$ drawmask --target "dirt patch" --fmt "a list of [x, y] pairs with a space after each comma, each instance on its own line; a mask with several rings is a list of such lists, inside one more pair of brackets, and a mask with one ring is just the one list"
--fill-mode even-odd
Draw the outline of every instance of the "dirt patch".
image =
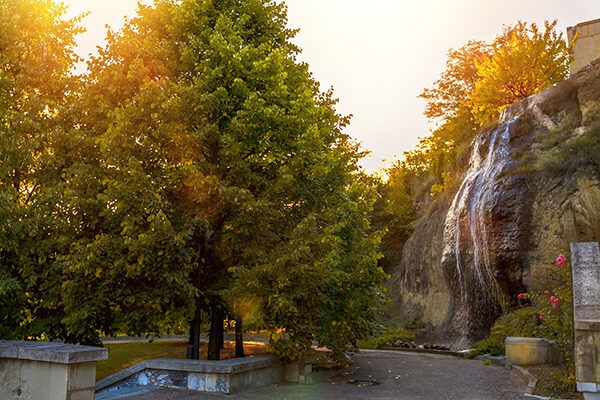
[[536, 388], [533, 394], [543, 396], [567, 400], [578, 399], [583, 399], [582, 395], [576, 391], [575, 383], [574, 379], [569, 380], [565, 379], [566, 375], [564, 370], [558, 367], [547, 365], [541, 365], [537, 366], [530, 366], [526, 368], [537, 380]]

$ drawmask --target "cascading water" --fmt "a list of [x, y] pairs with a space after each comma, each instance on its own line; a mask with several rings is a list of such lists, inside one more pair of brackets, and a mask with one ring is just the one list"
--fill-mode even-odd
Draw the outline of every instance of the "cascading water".
[[455, 319], [455, 328], [461, 332], [464, 338], [477, 336], [482, 324], [477, 322], [482, 320], [493, 318], [499, 313], [498, 290], [490, 257], [490, 241], [488, 225], [492, 219], [491, 216], [497, 190], [497, 182], [502, 173], [513, 164], [509, 150], [510, 131], [515, 120], [501, 123], [495, 130], [480, 134], [474, 143], [468, 172], [448, 212], [445, 223], [444, 238], [443, 265], [457, 287], [458, 314]]

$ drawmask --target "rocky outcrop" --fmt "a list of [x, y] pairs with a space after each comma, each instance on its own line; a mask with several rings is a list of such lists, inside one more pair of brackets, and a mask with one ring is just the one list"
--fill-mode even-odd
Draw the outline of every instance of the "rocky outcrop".
[[600, 235], [600, 153], [594, 163], [595, 153], [580, 155], [600, 150], [600, 63], [596, 63], [565, 82], [506, 108], [499, 125], [481, 133], [472, 144], [470, 165], [461, 187], [451, 202], [440, 202], [436, 210], [416, 224], [412, 235], [400, 250], [403, 256], [390, 270], [389, 292], [394, 307], [405, 320], [419, 320], [425, 328], [422, 332], [428, 340], [456, 347], [463, 347], [485, 336], [494, 320], [513, 304], [517, 293], [534, 289], [536, 279], [572, 241], [599, 241]]

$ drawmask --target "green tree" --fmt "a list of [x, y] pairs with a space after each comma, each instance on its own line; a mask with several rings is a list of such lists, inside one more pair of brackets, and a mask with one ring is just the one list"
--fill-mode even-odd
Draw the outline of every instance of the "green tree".
[[[331, 93], [321, 93], [306, 65], [295, 61], [299, 50], [291, 41], [296, 31], [287, 29], [286, 6], [263, 0], [232, 1], [162, 1], [141, 8], [119, 33], [109, 32], [107, 47], [91, 61], [76, 133], [93, 155], [71, 169], [73, 189], [84, 202], [80, 235], [66, 262], [69, 279], [64, 285], [68, 327], [82, 337], [94, 336], [96, 329], [137, 333], [160, 332], [185, 316], [190, 320], [196, 308], [206, 308], [213, 314], [211, 342], [218, 337], [224, 307], [242, 319], [251, 314], [266, 327], [285, 332], [288, 340], [272, 342], [279, 353], [292, 358], [303, 356], [314, 338], [338, 351], [352, 345], [356, 338], [367, 333], [384, 274], [377, 266], [379, 234], [370, 230], [371, 187], [365, 183], [356, 165], [361, 153], [342, 131], [348, 120], [337, 114]], [[212, 342], [209, 356], [218, 358], [218, 341]], [[92, 175], [101, 183], [91, 189], [85, 178]]]
[[62, 309], [60, 293], [62, 279], [61, 268], [57, 255], [68, 248], [69, 225], [61, 216], [62, 211], [58, 205], [62, 192], [61, 170], [66, 162], [63, 145], [68, 124], [69, 108], [77, 82], [70, 72], [78, 58], [73, 51], [75, 35], [81, 31], [78, 25], [81, 18], [64, 19], [65, 8], [48, 0], [31, 0], [15, 1], [1, 0], [0, 5], [0, 147], [2, 156], [0, 160], [0, 310], [0, 337], [21, 339], [27, 337], [65, 337], [65, 332], [61, 321]]

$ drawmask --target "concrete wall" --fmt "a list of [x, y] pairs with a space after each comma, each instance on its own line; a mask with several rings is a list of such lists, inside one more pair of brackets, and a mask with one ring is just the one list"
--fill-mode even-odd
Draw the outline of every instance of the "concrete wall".
[[106, 349], [83, 346], [68, 345], [56, 343], [34, 342], [0, 341], [0, 399], [5, 400], [94, 400], [96, 361], [107, 358], [108, 353]]
[[96, 385], [96, 400], [101, 400], [108, 398], [122, 389], [139, 386], [174, 387], [205, 392], [229, 394], [240, 392], [245, 389], [261, 387], [284, 382], [310, 383], [311, 364], [306, 364], [301, 366], [297, 363], [283, 365], [277, 357], [271, 356], [251, 356], [249, 357], [218, 361], [171, 359], [157, 359], [144, 361], [101, 380]]
[[577, 24], [576, 26], [567, 28], [567, 34], [569, 43], [572, 43], [577, 34], [577, 40], [574, 45], [573, 49], [574, 55], [574, 59], [570, 67], [570, 73], [573, 74], [580, 70], [592, 61], [600, 57], [600, 19], [598, 19]]

